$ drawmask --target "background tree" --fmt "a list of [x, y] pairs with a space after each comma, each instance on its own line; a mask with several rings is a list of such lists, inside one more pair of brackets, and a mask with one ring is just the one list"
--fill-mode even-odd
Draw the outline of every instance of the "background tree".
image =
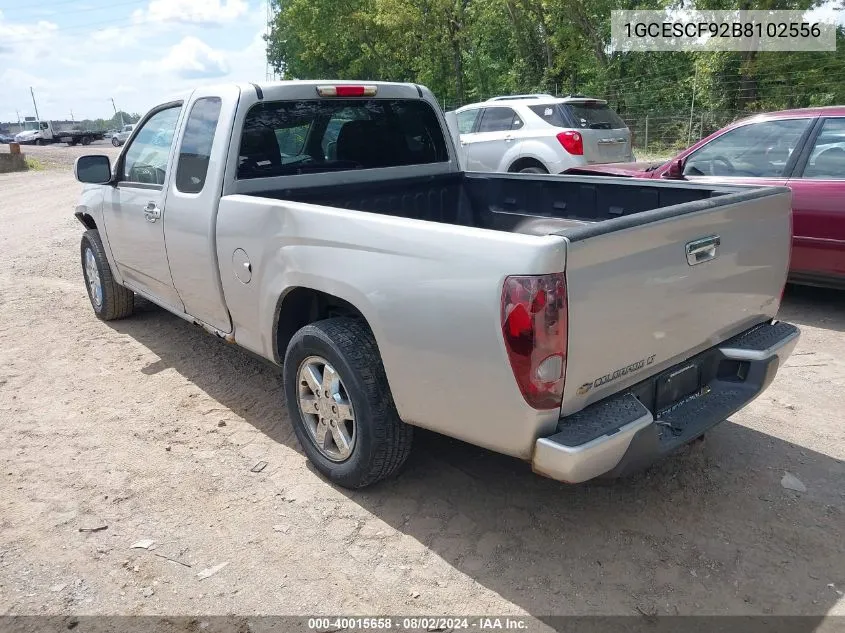
[[[845, 102], [845, 36], [841, 28], [837, 31], [838, 51], [821, 53], [729, 52], [707, 53], [610, 52], [610, 14], [613, 9], [659, 9], [681, 5], [684, 0], [274, 0], [276, 12], [267, 41], [268, 60], [285, 78], [334, 78], [412, 81], [428, 85], [447, 109], [496, 95], [539, 91], [560, 94], [581, 93], [607, 99], [641, 139], [645, 133], [661, 145], [683, 145], [691, 138], [711, 131], [738, 117], [752, 112]], [[699, 9], [811, 9], [822, 0], [696, 0]]]

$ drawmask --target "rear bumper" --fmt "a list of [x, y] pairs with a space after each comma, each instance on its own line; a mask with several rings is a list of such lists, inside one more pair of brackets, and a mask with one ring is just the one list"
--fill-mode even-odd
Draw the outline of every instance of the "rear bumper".
[[[560, 420], [555, 434], [537, 440], [532, 463], [535, 472], [564, 482], [577, 483], [601, 476], [619, 477], [641, 469], [696, 438], [749, 403], [767, 388], [774, 378], [779, 367], [793, 351], [800, 335], [798, 328], [788, 323], [777, 322], [760, 325], [636, 385]], [[699, 376], [698, 389], [693, 393], [657, 411], [659, 381], [694, 364]]]

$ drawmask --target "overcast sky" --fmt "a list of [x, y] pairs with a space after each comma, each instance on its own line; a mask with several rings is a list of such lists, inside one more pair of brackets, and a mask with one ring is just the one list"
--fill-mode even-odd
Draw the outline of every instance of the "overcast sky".
[[234, 81], [264, 81], [266, 71], [263, 35], [266, 18], [266, 3], [261, 0], [0, 0], [0, 121], [17, 121], [16, 109], [22, 117], [35, 115], [29, 89], [33, 86], [41, 119], [69, 119], [72, 111], [75, 119], [112, 117], [111, 97], [123, 111], [141, 113], [175, 93], [203, 83]]

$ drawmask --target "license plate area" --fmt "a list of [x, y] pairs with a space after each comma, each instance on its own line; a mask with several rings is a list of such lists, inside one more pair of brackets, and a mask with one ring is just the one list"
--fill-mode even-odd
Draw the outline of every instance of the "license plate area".
[[658, 414], [680, 401], [695, 393], [700, 389], [701, 375], [701, 369], [698, 363], [693, 362], [663, 374], [657, 378], [655, 386], [655, 410]]

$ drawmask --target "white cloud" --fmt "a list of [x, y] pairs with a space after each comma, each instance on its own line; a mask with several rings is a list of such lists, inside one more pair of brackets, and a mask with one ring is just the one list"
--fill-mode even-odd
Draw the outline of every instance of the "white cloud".
[[845, 10], [843, 10], [843, 3], [839, 0], [824, 2], [819, 6], [805, 13], [805, 19], [809, 21], [821, 21], [835, 23], [841, 26], [845, 26]]
[[41, 48], [51, 38], [58, 27], [55, 23], [44, 20], [29, 24], [25, 23], [11, 23], [6, 20], [2, 11], [0, 11], [0, 56], [10, 54], [16, 50], [22, 50], [28, 53], [30, 57], [38, 57], [41, 52]]
[[250, 6], [243, 0], [151, 0], [147, 8], [136, 10], [132, 17], [137, 22], [148, 22], [202, 24], [220, 24], [232, 21], [246, 13]]
[[170, 73], [184, 79], [201, 79], [222, 77], [229, 73], [229, 66], [225, 54], [210, 47], [206, 43], [194, 36], [187, 36], [169, 50], [163, 58], [154, 62], [142, 62], [140, 69], [142, 73], [157, 74], [164, 72]]
[[[265, 5], [255, 0], [249, 0], [249, 11], [221, 28], [218, 23], [135, 22], [128, 8], [121, 17], [104, 8], [102, 15], [91, 14], [85, 17], [98, 24], [86, 33], [79, 27], [57, 26], [37, 18], [12, 20], [8, 12], [0, 16], [0, 50], [0, 76], [0, 121], [15, 121], [19, 110], [21, 117], [34, 115], [29, 88], [34, 87], [40, 116], [58, 120], [68, 118], [72, 110], [76, 119], [109, 117], [113, 114], [111, 96], [122, 111], [141, 113], [175, 93], [181, 93], [204, 84], [224, 82], [263, 81], [265, 76], [264, 43], [260, 36], [265, 27]], [[234, 6], [230, 0], [205, 0], [211, 7], [224, 8]], [[27, 40], [27, 46], [15, 44], [19, 40]], [[182, 0], [171, 0], [178, 6]], [[150, 0], [140, 6], [149, 7]]]

